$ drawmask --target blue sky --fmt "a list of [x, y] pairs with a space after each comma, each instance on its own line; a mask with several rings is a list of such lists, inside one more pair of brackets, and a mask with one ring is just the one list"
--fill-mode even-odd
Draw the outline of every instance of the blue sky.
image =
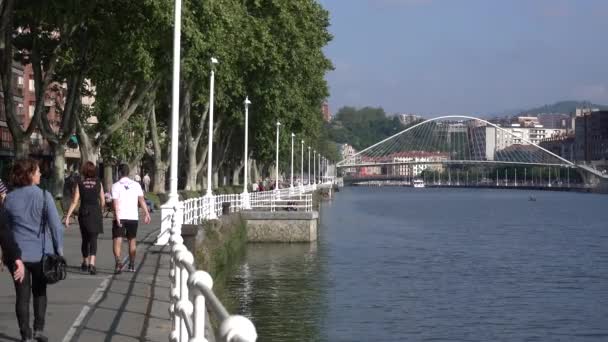
[[334, 39], [324, 51], [333, 62], [336, 69], [327, 75], [331, 96], [329, 100], [333, 114], [342, 106], [382, 106], [388, 113], [409, 112], [432, 116], [443, 114], [473, 114], [480, 115], [532, 107], [564, 100], [586, 100], [608, 105], [608, 0], [318, 0], [330, 13]]

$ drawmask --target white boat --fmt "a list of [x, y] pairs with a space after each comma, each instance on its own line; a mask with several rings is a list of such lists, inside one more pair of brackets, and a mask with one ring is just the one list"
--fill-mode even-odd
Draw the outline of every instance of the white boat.
[[413, 181], [413, 187], [416, 188], [424, 188], [425, 186], [425, 185], [424, 181], [420, 179], [417, 179]]

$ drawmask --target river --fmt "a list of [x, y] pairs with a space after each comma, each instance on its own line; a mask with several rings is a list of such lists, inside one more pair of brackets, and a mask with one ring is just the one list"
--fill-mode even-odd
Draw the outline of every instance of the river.
[[252, 318], [258, 331], [260, 341], [602, 341], [608, 341], [608, 196], [580, 193], [478, 189], [433, 189], [345, 187], [333, 200], [322, 205], [318, 242], [310, 244], [250, 244], [227, 289], [236, 310]]

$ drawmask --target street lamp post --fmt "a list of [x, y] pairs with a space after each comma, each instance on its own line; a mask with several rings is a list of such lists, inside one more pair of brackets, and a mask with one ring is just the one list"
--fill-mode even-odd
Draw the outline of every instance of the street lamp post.
[[279, 187], [279, 129], [280, 125], [281, 125], [279, 121], [277, 121], [276, 126], [277, 127], [276, 132], [276, 162], [275, 171], [276, 169], [275, 176], [275, 190], [278, 195]]
[[294, 154], [294, 141], [295, 135], [293, 132], [291, 135], [291, 177], [290, 186], [290, 190], [293, 191], [293, 186], [294, 188], [293, 181], [293, 172]]
[[327, 161], [325, 157], [323, 157], [322, 162], [322, 168], [323, 172], [322, 175], [323, 178], [322, 178], [324, 182], [326, 181], [327, 173]]
[[321, 184], [322, 184], [322, 174], [321, 161], [322, 157], [320, 153], [318, 155], [319, 159], [318, 160], [318, 183]]
[[209, 118], [208, 141], [208, 148], [207, 171], [207, 185], [206, 194], [207, 202], [209, 206], [209, 213], [207, 217], [209, 219], [216, 219], [217, 217], [215, 210], [215, 199], [212, 193], [212, 171], [213, 131], [214, 100], [214, 83], [215, 65], [218, 64], [218, 60], [212, 57], [210, 62], [211, 62], [210, 88], [209, 109]]
[[308, 146], [308, 180], [307, 182], [309, 186], [312, 183], [310, 182], [311, 176], [311, 167], [310, 162], [311, 152], [311, 148], [312, 147]]
[[316, 187], [317, 181], [316, 164], [317, 164], [316, 160], [316, 150], [313, 150], [313, 183]]
[[304, 150], [304, 140], [301, 140], [301, 173], [300, 184], [303, 189], [304, 184], [303, 171], [303, 160], [304, 154], [303, 156]]
[[248, 132], [248, 108], [251, 103], [247, 96], [244, 102], [245, 110], [245, 133], [244, 164], [244, 183], [242, 197], [242, 205], [243, 209], [251, 209], [249, 193], [248, 192]]
[[178, 172], [178, 152], [179, 130], [179, 90], [180, 78], [181, 24], [181, 13], [182, 11], [181, 0], [175, 0], [174, 15], [173, 61], [172, 78], [171, 139], [171, 143], [170, 156], [171, 160], [170, 169], [170, 191], [167, 202], [162, 205], [161, 210], [162, 219], [161, 222], [161, 229], [156, 241], [156, 245], [166, 245], [169, 241], [172, 226], [170, 216], [173, 215], [174, 208], [178, 208], [175, 214], [175, 221], [176, 227], [181, 227], [182, 219], [182, 208], [180, 204], [177, 190]]

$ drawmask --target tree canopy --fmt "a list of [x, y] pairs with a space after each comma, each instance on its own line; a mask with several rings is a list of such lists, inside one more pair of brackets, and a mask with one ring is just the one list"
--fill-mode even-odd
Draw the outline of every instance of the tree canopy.
[[351, 145], [357, 150], [361, 150], [374, 144], [404, 129], [397, 116], [387, 116], [382, 108], [365, 107], [360, 109], [352, 107], [343, 107], [336, 113], [335, 117], [330, 126], [328, 135], [330, 139], [338, 143], [346, 143]]

